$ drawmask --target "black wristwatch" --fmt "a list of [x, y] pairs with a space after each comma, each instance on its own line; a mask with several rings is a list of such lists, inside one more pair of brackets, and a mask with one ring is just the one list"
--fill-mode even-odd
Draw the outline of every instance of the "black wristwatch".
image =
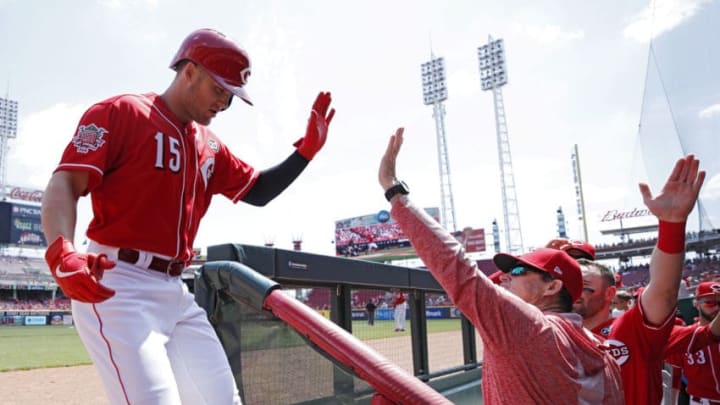
[[398, 183], [389, 188], [385, 192], [385, 197], [389, 202], [395, 195], [400, 194], [405, 195], [409, 194], [409, 189], [406, 183], [400, 180]]

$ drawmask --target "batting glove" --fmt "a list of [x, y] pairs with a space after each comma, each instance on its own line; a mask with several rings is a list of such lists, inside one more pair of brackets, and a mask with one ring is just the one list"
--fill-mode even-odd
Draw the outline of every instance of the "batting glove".
[[47, 249], [45, 257], [54, 278], [66, 296], [74, 300], [89, 303], [99, 303], [115, 295], [115, 291], [104, 286], [99, 283], [105, 270], [113, 268], [116, 264], [107, 258], [106, 254], [83, 254], [76, 252], [72, 242], [67, 240], [63, 236], [59, 236]]
[[313, 105], [305, 136], [294, 143], [294, 145], [302, 156], [309, 161], [312, 160], [315, 155], [323, 146], [326, 140], [328, 127], [335, 113], [335, 109], [330, 109], [328, 114], [328, 110], [331, 100], [331, 94], [328, 92], [320, 92], [317, 97]]

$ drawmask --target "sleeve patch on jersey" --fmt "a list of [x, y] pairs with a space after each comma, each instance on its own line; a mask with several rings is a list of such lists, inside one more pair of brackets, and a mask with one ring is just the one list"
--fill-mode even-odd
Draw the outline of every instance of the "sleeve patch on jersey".
[[210, 148], [214, 153], [218, 153], [219, 149], [219, 147], [217, 143], [214, 139], [208, 139], [208, 145]]
[[106, 129], [96, 126], [94, 123], [86, 126], [83, 125], [79, 126], [78, 130], [72, 141], [72, 142], [75, 147], [77, 152], [82, 154], [86, 154], [90, 151], [95, 151], [101, 147], [106, 142], [103, 139], [104, 134], [109, 133]]

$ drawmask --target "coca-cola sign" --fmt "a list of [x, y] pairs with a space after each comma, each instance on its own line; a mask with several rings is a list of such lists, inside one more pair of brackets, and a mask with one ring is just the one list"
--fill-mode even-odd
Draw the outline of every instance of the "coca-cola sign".
[[6, 196], [13, 199], [20, 200], [42, 203], [43, 191], [39, 190], [27, 189], [19, 187], [12, 187]]
[[601, 222], [607, 222], [631, 218], [635, 218], [647, 216], [652, 215], [648, 209], [638, 209], [634, 208], [628, 211], [613, 210], [609, 210], [601, 217]]

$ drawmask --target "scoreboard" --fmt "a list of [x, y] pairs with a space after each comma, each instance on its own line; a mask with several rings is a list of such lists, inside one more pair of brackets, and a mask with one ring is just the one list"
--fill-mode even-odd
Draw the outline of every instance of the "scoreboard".
[[38, 205], [22, 204], [13, 202], [0, 201], [0, 244], [19, 246], [32, 246], [43, 247], [47, 246], [41, 223], [41, 207]]

